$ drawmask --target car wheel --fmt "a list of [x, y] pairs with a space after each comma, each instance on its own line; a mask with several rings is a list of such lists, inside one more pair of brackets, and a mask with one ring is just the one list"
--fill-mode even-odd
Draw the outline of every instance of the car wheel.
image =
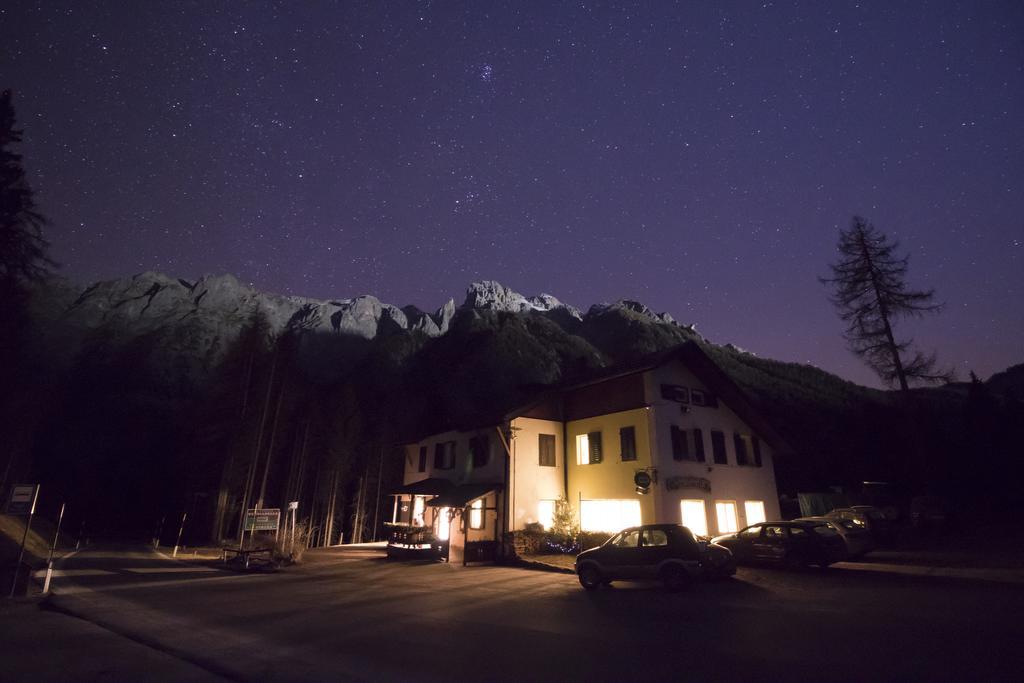
[[603, 579], [599, 570], [592, 565], [588, 564], [579, 569], [578, 578], [580, 583], [583, 588], [589, 591], [597, 590], [601, 586]]
[[687, 571], [681, 567], [675, 566], [669, 566], [662, 570], [661, 577], [664, 587], [671, 592], [677, 592], [686, 588], [690, 582], [690, 577]]

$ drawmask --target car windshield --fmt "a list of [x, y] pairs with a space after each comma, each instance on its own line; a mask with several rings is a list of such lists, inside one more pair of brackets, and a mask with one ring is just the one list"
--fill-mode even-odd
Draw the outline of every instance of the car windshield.
[[623, 531], [610, 541], [610, 545], [617, 547], [638, 547], [640, 531], [636, 529]]

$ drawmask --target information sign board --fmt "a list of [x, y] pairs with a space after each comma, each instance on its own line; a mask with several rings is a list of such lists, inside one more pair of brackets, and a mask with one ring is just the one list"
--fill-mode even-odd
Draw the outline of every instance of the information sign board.
[[262, 508], [260, 509], [251, 509], [247, 510], [245, 522], [245, 531], [249, 532], [264, 531], [277, 531], [279, 527], [281, 510], [277, 508]]
[[7, 514], [16, 515], [31, 515], [34, 511], [37, 487], [36, 485], [18, 485], [13, 487], [7, 507]]

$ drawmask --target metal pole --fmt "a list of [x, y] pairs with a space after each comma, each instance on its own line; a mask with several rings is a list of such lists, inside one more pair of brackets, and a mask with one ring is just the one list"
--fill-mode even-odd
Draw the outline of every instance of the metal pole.
[[187, 516], [187, 511], [183, 513], [176, 544], [174, 548], [172, 556], [176, 558], [181, 540], [185, 523]]
[[35, 510], [40, 488], [39, 485], [36, 485], [28, 518], [26, 524], [21, 543], [18, 560], [16, 565], [9, 598], [13, 598], [15, 594], [17, 583], [17, 579], [20, 572], [20, 567], [22, 563], [24, 554], [24, 548], [31, 525]]
[[384, 447], [382, 446], [380, 450], [379, 471], [378, 470], [377, 492], [375, 506], [372, 541], [377, 541], [378, 522], [381, 496], [382, 477], [384, 456]]
[[52, 575], [53, 559], [54, 550], [58, 540], [66, 503], [62, 502], [58, 523], [50, 550], [47, 562], [47, 571], [44, 583], [43, 592], [45, 594], [49, 592], [49, 588]]

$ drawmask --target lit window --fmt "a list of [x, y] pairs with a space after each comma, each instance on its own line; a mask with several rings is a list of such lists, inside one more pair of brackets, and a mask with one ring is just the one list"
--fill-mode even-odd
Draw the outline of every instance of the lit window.
[[470, 529], [484, 529], [484, 499], [478, 499], [472, 503], [470, 509]]
[[688, 528], [695, 536], [708, 536], [707, 522], [705, 504], [704, 500], [684, 500], [681, 502], [682, 516], [682, 524]]
[[731, 533], [738, 530], [737, 514], [737, 510], [735, 502], [729, 501], [716, 501], [716, 511], [718, 530], [719, 533]]
[[604, 531], [609, 532], [618, 531], [624, 528], [641, 524], [640, 500], [581, 500], [580, 521], [581, 529], [585, 531]]
[[761, 501], [745, 501], [744, 505], [745, 509], [746, 523], [748, 526], [766, 521], [766, 517], [764, 503]]
[[596, 431], [585, 434], [578, 435], [576, 438], [577, 452], [577, 463], [582, 465], [587, 464], [596, 464], [601, 462], [603, 458], [602, 449], [602, 440], [600, 431]]
[[577, 460], [578, 464], [590, 464], [589, 445], [589, 441], [587, 433], [576, 436], [577, 454]]
[[436, 535], [439, 541], [449, 541], [450, 520], [448, 507], [437, 508], [435, 520], [437, 526]]
[[539, 523], [546, 529], [551, 529], [553, 525], [556, 500], [540, 500], [538, 503], [538, 509], [537, 518]]

